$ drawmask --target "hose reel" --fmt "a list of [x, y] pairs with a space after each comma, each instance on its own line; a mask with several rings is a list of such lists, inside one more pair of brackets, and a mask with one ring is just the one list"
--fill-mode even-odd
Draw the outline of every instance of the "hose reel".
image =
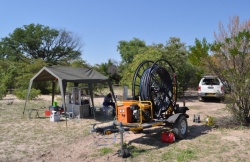
[[154, 62], [149, 60], [143, 61], [137, 68], [134, 74], [132, 85], [132, 91], [133, 99], [138, 100], [139, 100], [139, 98], [143, 101], [151, 101], [153, 105], [154, 115], [154, 117], [160, 118], [162, 117], [162, 113], [167, 111], [168, 114], [172, 114], [174, 108], [176, 103], [177, 95], [177, 82], [176, 75], [172, 66], [168, 61], [164, 59], [161, 59]]

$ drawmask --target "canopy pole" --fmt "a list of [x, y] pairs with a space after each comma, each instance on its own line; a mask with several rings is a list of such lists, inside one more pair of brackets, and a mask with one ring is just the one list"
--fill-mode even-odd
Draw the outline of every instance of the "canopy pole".
[[52, 84], [52, 101], [51, 105], [53, 105], [55, 92], [55, 81], [53, 79]]
[[23, 112], [23, 116], [24, 118], [24, 114], [26, 107], [26, 106], [30, 93], [31, 88], [32, 86], [33, 80], [30, 80], [29, 86], [28, 89], [26, 96], [25, 104], [24, 107]]
[[94, 118], [95, 119], [96, 119], [95, 116], [95, 108], [93, 98], [93, 90], [92, 83], [88, 83], [88, 87], [90, 92], [91, 101], [92, 105], [91, 111], [93, 112]]
[[[62, 103], [63, 105], [62, 106], [64, 110], [65, 114], [66, 116], [67, 109], [65, 102], [65, 95], [67, 83], [66, 81], [62, 81], [60, 78], [58, 81], [60, 88], [61, 93]], [[67, 115], [66, 117], [65, 115], [66, 126], [67, 128]]]

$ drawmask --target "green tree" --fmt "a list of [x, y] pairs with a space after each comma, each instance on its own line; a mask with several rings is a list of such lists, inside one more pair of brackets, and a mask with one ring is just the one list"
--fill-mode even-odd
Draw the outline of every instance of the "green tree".
[[[40, 59], [33, 59], [33, 61], [29, 64], [28, 64], [24, 62], [20, 62], [16, 63], [17, 70], [17, 74], [15, 78], [16, 81], [15, 81], [14, 85], [16, 90], [21, 91], [25, 90], [28, 88], [30, 79], [40, 70], [45, 66], [47, 65], [46, 62]], [[48, 94], [51, 90], [50, 83], [46, 82], [34, 82], [32, 87], [35, 89], [39, 89], [42, 94]]]
[[71, 67], [77, 67], [86, 68], [90, 68], [91, 66], [85, 61], [81, 59], [79, 59], [72, 61], [70, 64]]
[[219, 34], [215, 34], [215, 41], [212, 46], [212, 51], [214, 52], [213, 59], [211, 59], [209, 63], [211, 70], [225, 81], [230, 87], [230, 92], [227, 96], [227, 108], [232, 114], [241, 124], [246, 125], [248, 124], [247, 117], [249, 117], [250, 107], [250, 62], [249, 64], [250, 58], [250, 20], [240, 23], [238, 15], [230, 20], [227, 31], [221, 23], [219, 23]]
[[126, 64], [131, 63], [135, 55], [138, 54], [140, 48], [142, 48], [146, 47], [145, 42], [137, 38], [133, 38], [133, 40], [127, 41], [123, 40], [119, 41], [119, 45], [117, 46], [117, 50], [118, 50], [121, 56], [122, 60], [121, 64]]
[[153, 46], [148, 46], [140, 50], [138, 54], [135, 55], [133, 61], [130, 63], [125, 65], [121, 65], [122, 72], [122, 76], [121, 83], [122, 85], [126, 85], [130, 87], [132, 86], [132, 83], [133, 77], [138, 66], [141, 63], [145, 60], [150, 60], [155, 61], [161, 58], [162, 54], [162, 51], [158, 49], [157, 45], [151, 45]]
[[[0, 60], [0, 78], [1, 76], [0, 82], [1, 86], [0, 87], [1, 94], [0, 98], [4, 97], [7, 93], [6, 94], [6, 90], [11, 89], [13, 89], [15, 94], [16, 94], [16, 92], [24, 90], [27, 90], [29, 84], [29, 80], [33, 77], [34, 74], [38, 72], [42, 66], [46, 64], [42, 61], [43, 60], [32, 62], [34, 63], [28, 64], [24, 62], [23, 63], [19, 62], [7, 61]], [[42, 85], [40, 87], [42, 89], [46, 88], [46, 86]], [[34, 87], [39, 88], [39, 86], [36, 83]], [[43, 62], [43, 64], [40, 63]]]
[[133, 60], [130, 64], [126, 65], [126, 68], [123, 68], [122, 75], [123, 77], [121, 83], [130, 86], [132, 85], [132, 81], [135, 71], [139, 64], [145, 60], [149, 60], [154, 61], [161, 59], [164, 59], [171, 63], [171, 64], [174, 68], [177, 74], [179, 86], [179, 90], [182, 92], [187, 89], [190, 84], [189, 84], [192, 80], [194, 78], [193, 74], [194, 74], [196, 69], [193, 65], [188, 62], [187, 56], [187, 52], [184, 43], [181, 43], [179, 38], [174, 38], [174, 37], [169, 39], [165, 46], [162, 44], [155, 44], [148, 46], [145, 47], [138, 50], [138, 54], [135, 55]]
[[2, 75], [0, 82], [1, 80], [1, 84], [2, 84], [8, 89], [13, 89], [14, 87], [15, 82], [16, 84], [16, 79], [15, 77], [17, 76], [18, 66], [17, 68], [16, 63], [9, 61], [0, 61], [1, 71], [1, 77]]
[[211, 56], [209, 54], [211, 48], [211, 44], [208, 43], [205, 37], [204, 39], [203, 37], [202, 41], [196, 38], [195, 41], [195, 45], [190, 47], [189, 53], [188, 55], [188, 59], [192, 65], [194, 65], [196, 68], [196, 73], [194, 74], [195, 78], [194, 80], [193, 78], [193, 82], [195, 85], [199, 85], [198, 84], [202, 75], [206, 74], [210, 74], [211, 72], [211, 70], [207, 67], [210, 67], [206, 64], [208, 63]]
[[111, 81], [116, 84], [120, 84], [119, 83], [121, 79], [121, 75], [120, 74], [118, 62], [117, 62], [113, 60], [109, 59], [107, 63], [103, 63], [95, 65], [95, 67], [94, 68], [101, 73], [106, 76], [108, 76]]
[[164, 48], [162, 57], [170, 62], [174, 68], [177, 75], [178, 86], [178, 90], [183, 96], [183, 94], [187, 89], [188, 88], [194, 88], [194, 85], [197, 86], [197, 84], [192, 84], [190, 83], [195, 83], [195, 80], [197, 80], [197, 76], [193, 74], [197, 73], [197, 68], [190, 63], [188, 59], [188, 52], [185, 43], [181, 42], [180, 38], [172, 37], [171, 37]]
[[55, 65], [56, 64], [61, 64], [72, 60], [73, 59], [77, 59], [81, 54], [80, 50], [81, 48], [80, 39], [75, 36], [71, 32], [64, 30], [60, 30], [52, 29], [47, 26], [44, 26], [39, 24], [35, 25], [34, 23], [29, 25], [25, 25], [21, 28], [16, 28], [12, 34], [9, 34], [9, 36], [1, 39], [3, 40], [0, 43], [0, 59], [5, 59], [15, 61], [26, 60], [26, 58], [32, 59], [41, 59], [48, 63]]
[[196, 38], [195, 41], [195, 45], [190, 47], [190, 52], [188, 56], [188, 58], [192, 64], [201, 68], [204, 68], [204, 66], [207, 61], [205, 59], [209, 56], [210, 46], [212, 46], [208, 43], [207, 42], [206, 38], [203, 38], [202, 41], [201, 41]]
[[0, 82], [0, 99], [1, 99], [7, 94], [6, 92], [8, 79], [5, 79], [9, 77], [6, 73], [8, 67], [8, 63], [10, 62], [0, 60], [0, 79], [1, 77]]

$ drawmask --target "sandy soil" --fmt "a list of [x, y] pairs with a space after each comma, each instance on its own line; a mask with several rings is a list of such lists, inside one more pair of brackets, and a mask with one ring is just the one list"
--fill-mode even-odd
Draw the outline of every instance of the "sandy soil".
[[[189, 94], [189, 97], [183, 102], [184, 100], [177, 102], [181, 106], [186, 105], [190, 110], [186, 113], [190, 116], [188, 119], [188, 135], [186, 139], [176, 142], [183, 143], [180, 145], [184, 145], [192, 141], [197, 144], [199, 137], [205, 134], [218, 134], [222, 141], [250, 141], [250, 133], [249, 129], [240, 130], [238, 129], [234, 129], [234, 124], [231, 120], [230, 116], [224, 109], [226, 104], [214, 101], [199, 102], [195, 96], [195, 94]], [[45, 162], [50, 161], [60, 161], [65, 162], [72, 161], [76, 162], [89, 161], [93, 162], [94, 161], [115, 161], [117, 162], [125, 160], [120, 157], [116, 154], [116, 150], [120, 149], [120, 138], [119, 134], [114, 134], [103, 136], [93, 133], [95, 134], [90, 134], [78, 139], [72, 140], [72, 142], [66, 144], [62, 141], [53, 147], [50, 148], [45, 151], [37, 152], [32, 155], [20, 158], [18, 161], [26, 162], [29, 161]], [[167, 129], [163, 127], [156, 127], [154, 128], [148, 129], [139, 134], [135, 134], [131, 132], [124, 132], [124, 142], [134, 145], [147, 150], [152, 150], [163, 149], [167, 146], [160, 141], [159, 134], [155, 134], [155, 132], [159, 132]], [[213, 117], [216, 121], [216, 127], [210, 127], [205, 125], [205, 120], [208, 115]], [[99, 156], [100, 151], [97, 151], [103, 148], [110, 148], [114, 151], [111, 153]], [[193, 115], [200, 115], [201, 122], [197, 123], [193, 122]], [[103, 98], [95, 98], [95, 105], [100, 106], [102, 102]], [[218, 131], [218, 128], [227, 128], [231, 130], [222, 135], [221, 131]], [[81, 119], [82, 121], [85, 120], [86, 124], [95, 123], [95, 119]], [[44, 96], [40, 96], [44, 100], [49, 100], [51, 99]], [[102, 123], [106, 125], [110, 124], [113, 121]], [[22, 102], [15, 99], [14, 98], [14, 102]], [[69, 127], [72, 123], [68, 121]], [[209, 155], [207, 160], [210, 160]], [[138, 161], [144, 161], [143, 159]], [[58, 123], [53, 123], [54, 125]]]

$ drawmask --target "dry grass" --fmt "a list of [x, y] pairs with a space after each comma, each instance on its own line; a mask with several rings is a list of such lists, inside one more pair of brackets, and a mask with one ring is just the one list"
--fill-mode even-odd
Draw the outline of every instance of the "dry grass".
[[[65, 119], [60, 122], [50, 122], [48, 117], [44, 117], [44, 111], [51, 103], [43, 98], [38, 100], [29, 102], [26, 108], [38, 108], [39, 112], [40, 118], [35, 118], [35, 113], [32, 114], [32, 119], [29, 119], [27, 112], [23, 115], [24, 101], [16, 101], [11, 104], [8, 104], [13, 96], [9, 96], [11, 99], [0, 100], [0, 161], [56, 161], [84, 161], [84, 159], [88, 161], [104, 161], [109, 159], [111, 161], [143, 161], [147, 162], [156, 161], [179, 161], [177, 162], [189, 161], [249, 161], [250, 153], [250, 129], [245, 127], [229, 126], [233, 123], [224, 111], [222, 104], [191, 102], [186, 103], [190, 110], [188, 113], [191, 117], [188, 119], [189, 127], [189, 133], [187, 139], [170, 144], [161, 143], [160, 139], [160, 135], [163, 129], [159, 128], [151, 130], [145, 130], [143, 134], [136, 135], [129, 132], [125, 134], [124, 139], [127, 146], [131, 151], [133, 156], [126, 159], [122, 159], [116, 156], [113, 156], [120, 147], [119, 141], [104, 147], [93, 145], [95, 139], [88, 134], [92, 124], [96, 123], [109, 124], [112, 119], [99, 116], [97, 121], [92, 117], [85, 119], [73, 119], [67, 120], [67, 127]], [[216, 124], [219, 128], [212, 128], [204, 125], [204, 123], [192, 123], [192, 115], [197, 113], [201, 114], [203, 120], [207, 114], [211, 114], [216, 120]], [[63, 150], [64, 147], [73, 152], [80, 148], [77, 158], [68, 156], [66, 151]], [[62, 153], [66, 154], [62, 158], [56, 159], [55, 155]], [[103, 101], [99, 99], [96, 104], [97, 106]], [[212, 105], [211, 109], [208, 104]], [[78, 145], [77, 148], [72, 146]], [[83, 140], [89, 140], [88, 142]]]
[[89, 124], [93, 119], [86, 119], [84, 123], [78, 119], [68, 120], [67, 125], [65, 121], [57, 122], [50, 122], [49, 117], [44, 117], [44, 107], [49, 103], [46, 101], [40, 100], [42, 101], [33, 101], [28, 104], [28, 109], [32, 107], [39, 109], [39, 114], [40, 118], [35, 118], [35, 112], [32, 112], [32, 119], [29, 119], [27, 111], [23, 114], [24, 102], [14, 102], [11, 106], [1, 101], [0, 110], [0, 148], [2, 148], [0, 151], [0, 161], [14, 161], [25, 156], [29, 156], [34, 154], [38, 152], [45, 152], [48, 148], [53, 147], [61, 143], [70, 143], [76, 139], [83, 137], [87, 135], [90, 128]]

